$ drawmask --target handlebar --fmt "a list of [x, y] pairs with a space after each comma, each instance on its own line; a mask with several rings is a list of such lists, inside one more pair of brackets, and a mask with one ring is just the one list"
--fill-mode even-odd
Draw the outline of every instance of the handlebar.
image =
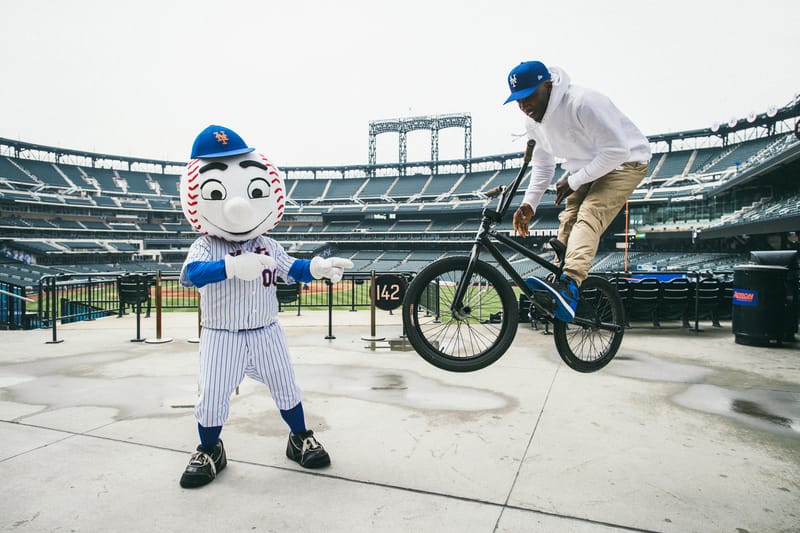
[[[526, 169], [529, 164], [532, 157], [533, 150], [535, 146], [535, 141], [531, 139], [527, 143], [523, 158], [523, 164], [522, 169]], [[497, 196], [505, 190], [506, 186], [498, 186], [489, 190], [484, 193], [488, 198], [492, 198]], [[517, 178], [518, 179], [524, 174], [524, 170], [522, 170]]]
[[524, 156], [523, 164], [525, 165], [529, 164], [532, 158], [533, 151], [536, 143], [532, 138], [527, 141], [526, 150]]
[[498, 195], [503, 191], [504, 187], [502, 186], [498, 186], [489, 190], [484, 193], [488, 198], [492, 198], [497, 196]]
[[499, 204], [498, 214], [502, 217], [510, 206], [514, 196], [521, 182], [524, 177], [532, 157], [536, 142], [532, 139], [528, 139], [526, 148], [523, 159], [523, 163], [515, 179], [507, 186], [502, 186], [489, 190], [485, 194], [490, 197], [502, 194]]

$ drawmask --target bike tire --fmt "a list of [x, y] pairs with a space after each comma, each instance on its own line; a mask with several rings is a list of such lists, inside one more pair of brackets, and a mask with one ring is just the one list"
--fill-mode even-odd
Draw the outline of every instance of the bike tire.
[[595, 372], [606, 366], [615, 356], [623, 339], [625, 320], [623, 303], [614, 286], [603, 278], [590, 276], [581, 284], [576, 316], [597, 323], [601, 322], [617, 326], [616, 330], [611, 331], [589, 326], [583, 326], [556, 320], [553, 324], [553, 333], [557, 350], [561, 358], [570, 368], [583, 373]]
[[470, 372], [482, 369], [492, 364], [506, 352], [516, 335], [518, 323], [518, 306], [515, 294], [510, 285], [497, 269], [479, 259], [463, 302], [470, 307], [470, 314], [464, 318], [455, 318], [450, 308], [457, 286], [469, 263], [469, 257], [448, 257], [435, 262], [425, 268], [414, 278], [407, 291], [403, 305], [403, 321], [408, 340], [420, 356], [431, 364], [442, 369], [455, 372]]

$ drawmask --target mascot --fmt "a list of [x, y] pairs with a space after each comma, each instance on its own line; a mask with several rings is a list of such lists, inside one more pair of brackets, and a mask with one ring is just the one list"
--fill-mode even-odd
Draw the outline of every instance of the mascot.
[[311, 260], [296, 259], [288, 255], [280, 244], [264, 235], [279, 223], [283, 215], [286, 193], [280, 171], [265, 157], [247, 145], [239, 135], [224, 126], [210, 126], [199, 134], [193, 145], [191, 158], [180, 181], [180, 194], [183, 213], [194, 229], [203, 234], [191, 246], [182, 268], [180, 281], [183, 286], [199, 288], [202, 326], [199, 348], [199, 395], [195, 410], [200, 442], [180, 480], [182, 488], [199, 487], [210, 483], [227, 464], [226, 454], [220, 434], [229, 413], [231, 395], [246, 375], [265, 384], [290, 430], [286, 451], [286, 456], [306, 468], [318, 468], [330, 465], [329, 455], [306, 426], [301, 398], [281, 325], [277, 320], [278, 306], [275, 286], [278, 280], [306, 282], [325, 277], [336, 283], [341, 279], [344, 269], [354, 266], [348, 259], [315, 257]]

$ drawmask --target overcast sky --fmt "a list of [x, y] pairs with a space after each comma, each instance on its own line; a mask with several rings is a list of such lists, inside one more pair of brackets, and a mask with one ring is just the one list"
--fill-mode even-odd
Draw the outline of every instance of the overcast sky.
[[[473, 156], [522, 151], [522, 143], [511, 136], [524, 131], [521, 113], [515, 105], [504, 106], [507, 72], [522, 60], [537, 59], [566, 69], [574, 83], [604, 91], [647, 135], [702, 127], [788, 103], [800, 90], [798, 25], [800, 6], [799, 0], [526, 1], [412, 0], [393, 1], [139, 0], [129, 2], [105, 0], [0, 0], [0, 137], [82, 150], [178, 161], [187, 161], [194, 137], [208, 124], [221, 124], [236, 131], [279, 166], [363, 164], [368, 161], [368, 125], [370, 120], [463, 112], [472, 114]], [[440, 160], [463, 157], [463, 130], [449, 129], [440, 131]], [[408, 136], [409, 162], [430, 159], [430, 134], [416, 131]], [[397, 134], [378, 136], [378, 162], [398, 161]]]

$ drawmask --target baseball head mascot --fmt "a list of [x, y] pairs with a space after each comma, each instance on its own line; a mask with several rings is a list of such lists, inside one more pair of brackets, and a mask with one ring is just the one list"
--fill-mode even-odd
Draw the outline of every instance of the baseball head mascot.
[[182, 487], [199, 487], [211, 482], [226, 465], [226, 454], [220, 434], [229, 413], [231, 395], [246, 375], [267, 385], [290, 431], [286, 455], [307, 469], [330, 465], [329, 455], [306, 426], [301, 399], [282, 328], [277, 319], [278, 308], [276, 286], [278, 280], [307, 282], [324, 277], [336, 282], [342, 278], [344, 268], [353, 267], [351, 261], [339, 258], [296, 259], [288, 255], [280, 244], [265, 235], [279, 223], [283, 215], [286, 193], [280, 171], [265, 157], [250, 147], [232, 130], [219, 126], [210, 126], [199, 134], [194, 143], [190, 160], [180, 182], [180, 194], [183, 212], [189, 222], [201, 235], [191, 246], [181, 272], [181, 285], [197, 287], [200, 293], [202, 328], [199, 347], [199, 397], [195, 408], [200, 442], [180, 480]]

